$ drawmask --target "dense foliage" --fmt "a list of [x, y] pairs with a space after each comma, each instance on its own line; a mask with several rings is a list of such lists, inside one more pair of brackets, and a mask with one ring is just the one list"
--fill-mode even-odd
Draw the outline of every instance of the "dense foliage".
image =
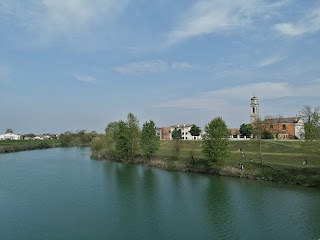
[[226, 125], [224, 120], [220, 117], [216, 117], [208, 123], [205, 127], [204, 131], [205, 131], [203, 139], [202, 149], [203, 153], [208, 161], [209, 165], [218, 167], [222, 165], [228, 153], [228, 149], [229, 141], [227, 138], [229, 135], [229, 131]]
[[190, 132], [190, 134], [194, 137], [200, 136], [201, 132], [201, 131], [200, 127], [199, 127], [194, 124], [193, 124], [189, 132]]
[[149, 160], [150, 159], [154, 156], [156, 152], [159, 148], [160, 140], [161, 139], [157, 136], [155, 123], [152, 120], [149, 122], [144, 123], [142, 128], [140, 144], [142, 153], [142, 155], [146, 156]]
[[243, 124], [241, 125], [239, 130], [241, 135], [246, 136], [247, 138], [251, 137], [251, 136], [253, 132], [253, 128], [251, 124]]

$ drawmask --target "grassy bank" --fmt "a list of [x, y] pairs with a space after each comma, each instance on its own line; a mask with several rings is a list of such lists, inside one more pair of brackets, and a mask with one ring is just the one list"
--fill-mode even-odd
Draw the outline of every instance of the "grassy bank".
[[[137, 163], [163, 168], [169, 170], [197, 172], [217, 174], [221, 175], [271, 181], [288, 183], [300, 185], [316, 187], [320, 188], [320, 164], [319, 160], [313, 159], [308, 159], [308, 164], [304, 166], [303, 162], [306, 158], [301, 149], [301, 142], [297, 141], [273, 141], [267, 140], [262, 142], [262, 162], [259, 155], [259, 141], [249, 140], [251, 141], [231, 141], [229, 147], [230, 153], [227, 158], [223, 167], [219, 169], [210, 168], [202, 153], [201, 146], [201, 141], [181, 141], [181, 147], [179, 155], [173, 150], [172, 141], [161, 141], [159, 149], [156, 156], [149, 162], [140, 156], [133, 161]], [[240, 162], [245, 166], [243, 170], [236, 168]], [[238, 148], [244, 149], [245, 155], [244, 160]]]
[[5, 140], [7, 141], [0, 141], [0, 153], [5, 153], [30, 150], [40, 149], [44, 149], [57, 147], [61, 147], [61, 141], [59, 140], [13, 140], [9, 141]]

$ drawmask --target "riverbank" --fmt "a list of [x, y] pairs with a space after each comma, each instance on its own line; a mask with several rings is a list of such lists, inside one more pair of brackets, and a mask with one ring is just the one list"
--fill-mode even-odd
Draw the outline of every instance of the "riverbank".
[[61, 147], [62, 145], [60, 140], [14, 140], [10, 141], [0, 141], [0, 153], [8, 153], [22, 151], [26, 151], [40, 149], [45, 149], [50, 148]]
[[[258, 149], [258, 142], [254, 141], [231, 141], [229, 147], [230, 153], [227, 158], [223, 167], [216, 169], [208, 166], [207, 162], [202, 154], [200, 141], [183, 141], [178, 156], [172, 149], [172, 141], [161, 141], [160, 149], [152, 160], [147, 160], [140, 156], [127, 163], [142, 164], [148, 166], [162, 168], [168, 170], [213, 174], [222, 176], [226, 176], [276, 182], [286, 183], [304, 186], [320, 188], [320, 164], [317, 159], [308, 159], [308, 165], [303, 164], [305, 157], [301, 149], [301, 143], [297, 141], [264, 141], [262, 144], [262, 159], [259, 158]], [[108, 159], [108, 157], [96, 152], [95, 157], [104, 159]], [[245, 157], [243, 158], [239, 150], [240, 148], [244, 149]], [[239, 163], [242, 163], [245, 168], [241, 169], [238, 168]]]

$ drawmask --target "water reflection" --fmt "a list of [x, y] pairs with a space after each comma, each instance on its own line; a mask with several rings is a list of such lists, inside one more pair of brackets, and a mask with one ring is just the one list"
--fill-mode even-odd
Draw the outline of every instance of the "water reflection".
[[67, 149], [55, 149], [0, 155], [0, 239], [147, 239], [320, 239], [320, 190], [273, 183], [261, 182], [234, 178], [220, 177], [208, 175], [166, 171], [159, 169], [130, 164], [125, 164], [108, 161], [90, 161], [90, 149], [71, 148]]

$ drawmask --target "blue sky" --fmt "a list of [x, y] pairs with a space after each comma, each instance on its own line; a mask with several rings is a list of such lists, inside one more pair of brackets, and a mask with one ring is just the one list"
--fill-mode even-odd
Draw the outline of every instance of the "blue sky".
[[140, 123], [153, 119], [159, 127], [182, 123], [194, 123], [202, 127], [216, 116], [222, 116], [229, 127], [238, 127], [243, 123], [249, 122], [250, 99], [254, 94], [260, 99], [260, 115], [274, 115], [295, 116], [304, 105], [319, 106], [320, 99], [320, 1], [285, 0], [281, 1], [259, 0], [181, 0], [177, 1], [165, 0], [0, 0], [0, 133], [11, 127], [16, 133], [59, 133], [69, 130], [73, 131], [81, 129], [103, 131], [108, 122], [126, 118], [127, 112], [132, 112], [140, 118]]

